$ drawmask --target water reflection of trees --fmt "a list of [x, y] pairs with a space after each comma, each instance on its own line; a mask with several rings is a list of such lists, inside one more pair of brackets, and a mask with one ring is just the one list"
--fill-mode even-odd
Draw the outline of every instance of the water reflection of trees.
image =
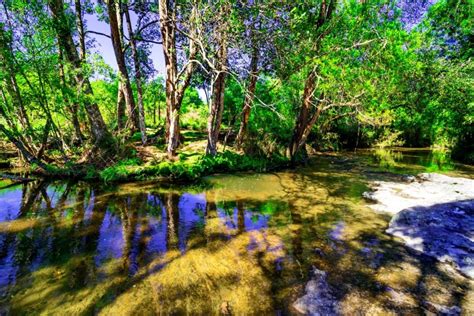
[[433, 172], [444, 171], [451, 171], [455, 169], [455, 165], [452, 160], [449, 152], [441, 150], [410, 150], [388, 149], [377, 149], [373, 151], [373, 158], [375, 163], [381, 168], [389, 170], [395, 170], [399, 169], [403, 170], [407, 170], [415, 168], [422, 169], [426, 169], [421, 171]]
[[[100, 288], [102, 283], [111, 284], [105, 293], [91, 292], [94, 302], [106, 302], [139, 280], [157, 271], [186, 252], [195, 249], [205, 249], [222, 253], [220, 248], [227, 243], [230, 237], [234, 238], [248, 230], [259, 229], [266, 225], [266, 215], [258, 215], [260, 209], [265, 209], [265, 205], [249, 204], [241, 200], [228, 204], [221, 204], [214, 191], [196, 195], [171, 190], [131, 193], [103, 189], [89, 184], [39, 181], [22, 185], [15, 191], [21, 195], [18, 214], [8, 224], [11, 229], [0, 232], [0, 266], [11, 265], [9, 279], [0, 291], [6, 295], [20, 291], [26, 295], [30, 290], [23, 289], [23, 284], [34, 282], [28, 287], [35, 292], [43, 287], [54, 287], [37, 300], [22, 298], [22, 294], [12, 299], [12, 306], [20, 311], [28, 307], [25, 302], [36, 302], [36, 308], [45, 309], [38, 304], [45, 299], [51, 300], [48, 308], [55, 306], [54, 300], [58, 298], [69, 299], [68, 294], [76, 296], [88, 289]], [[36, 271], [51, 271], [52, 275], [47, 282], [36, 275]], [[87, 306], [87, 312], [94, 308], [94, 304]], [[248, 243], [248, 236], [241, 240]], [[5, 296], [1, 301], [10, 300]]]
[[[188, 202], [195, 204], [181, 207], [192, 209], [190, 214], [184, 213], [180, 208], [181, 194], [175, 191], [153, 192], [127, 194], [111, 191], [103, 191], [101, 188], [82, 183], [48, 183], [43, 180], [24, 184], [16, 191], [21, 192], [21, 200], [16, 218], [8, 224], [19, 228], [1, 233], [0, 258], [1, 265], [10, 265], [13, 274], [8, 282], [13, 284], [16, 279], [29, 274], [41, 267], [47, 265], [60, 267], [69, 261], [72, 272], [70, 282], [72, 287], [84, 286], [88, 282], [97, 278], [101, 266], [110, 260], [121, 259], [121, 272], [133, 275], [157, 256], [173, 249], [183, 251], [187, 248], [187, 239], [203, 233], [204, 221], [220, 221], [218, 204], [214, 195], [203, 196], [201, 200]], [[241, 234], [245, 229], [245, 207], [241, 200], [236, 205], [236, 228]], [[99, 243], [106, 248], [112, 247], [121, 250], [111, 255], [100, 251]], [[117, 222], [120, 226], [114, 236], [103, 233], [113, 225]], [[22, 230], [21, 225], [28, 222], [33, 222]], [[159, 245], [148, 245], [152, 242]]]

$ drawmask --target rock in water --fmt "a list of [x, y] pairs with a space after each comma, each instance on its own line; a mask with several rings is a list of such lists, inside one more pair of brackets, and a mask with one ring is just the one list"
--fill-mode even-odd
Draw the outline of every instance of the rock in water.
[[459, 270], [470, 278], [474, 278], [474, 180], [462, 178], [457, 178], [439, 174], [425, 173], [417, 176], [416, 181], [407, 183], [378, 181], [374, 186], [374, 191], [364, 193], [363, 197], [377, 203], [369, 206], [375, 210], [394, 214], [387, 232], [404, 240], [407, 246], [436, 258], [442, 262], [450, 262]]
[[390, 222], [387, 232], [404, 240], [407, 246], [436, 258], [442, 262], [451, 262], [456, 268], [469, 277], [474, 279], [474, 200], [468, 200], [434, 205], [426, 207], [412, 207], [404, 210], [395, 215]]
[[450, 177], [445, 175], [430, 173], [424, 173], [417, 176], [418, 181], [408, 182], [398, 182], [376, 181], [373, 185], [374, 191], [370, 192], [364, 192], [363, 197], [372, 201], [378, 203], [369, 206], [375, 210], [395, 214], [407, 208], [415, 206], [427, 206], [442, 203], [474, 199], [474, 180], [463, 178]]
[[333, 293], [333, 292], [326, 280], [326, 272], [314, 268], [311, 280], [306, 284], [305, 291], [305, 295], [299, 298], [292, 306], [299, 312], [308, 315], [340, 315], [339, 304]]

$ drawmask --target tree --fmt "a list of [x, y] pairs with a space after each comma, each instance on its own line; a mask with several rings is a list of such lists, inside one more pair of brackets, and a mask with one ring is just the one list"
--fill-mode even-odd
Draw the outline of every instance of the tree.
[[109, 132], [97, 105], [92, 102], [93, 92], [88, 78], [84, 75], [80, 59], [73, 40], [72, 31], [69, 25], [66, 13], [64, 11], [64, 4], [62, 0], [48, 0], [48, 4], [52, 14], [53, 25], [57, 33], [58, 41], [60, 48], [64, 53], [67, 60], [72, 66], [74, 70], [74, 76], [77, 88], [79, 93], [82, 93], [83, 97], [84, 107], [88, 116], [94, 143], [97, 144], [96, 149], [104, 149], [100, 147], [106, 144], [110, 144], [112, 138], [110, 132]]
[[[139, 114], [136, 108], [132, 89], [128, 72], [126, 65], [123, 44], [122, 37], [123, 39], [122, 7], [121, 0], [107, 0], [107, 6], [109, 21], [111, 32], [111, 37], [119, 72], [120, 92], [118, 93], [123, 93], [123, 97], [125, 101], [130, 122], [130, 127], [133, 132], [142, 129], [140, 129]], [[142, 136], [143, 140], [146, 136]]]
[[[274, 14], [275, 7], [268, 3], [264, 2], [250, 2], [239, 5], [237, 9], [240, 28], [237, 29], [238, 34], [234, 34], [237, 38], [237, 46], [241, 56], [231, 59], [231, 66], [234, 72], [239, 75], [242, 61], [243, 59], [248, 65], [245, 69], [244, 79], [247, 81], [245, 95], [242, 106], [240, 125], [238, 131], [235, 143], [237, 147], [241, 147], [247, 135], [250, 116], [251, 111], [254, 104], [256, 88], [259, 76], [263, 72], [264, 74], [273, 75], [273, 63], [276, 58], [275, 53], [275, 35], [286, 26], [281, 23], [281, 17]], [[233, 29], [237, 28], [233, 25]]]
[[125, 14], [127, 25], [128, 32], [130, 39], [130, 47], [131, 47], [135, 73], [135, 79], [137, 87], [138, 103], [138, 117], [139, 127], [141, 134], [142, 144], [145, 145], [147, 141], [145, 121], [145, 117], [143, 101], [142, 78], [138, 53], [135, 35], [133, 29], [130, 16], [129, 9], [127, 6], [125, 9]]
[[[191, 78], [195, 68], [195, 58], [197, 54], [197, 48], [194, 41], [195, 33], [195, 22], [197, 11], [197, 3], [193, 1], [189, 21], [189, 26], [187, 31], [188, 53], [187, 61], [178, 72], [178, 55], [177, 35], [178, 29], [177, 24], [177, 18], [183, 17], [186, 7], [182, 7], [183, 11], [181, 16], [177, 14], [178, 7], [176, 1], [170, 0], [159, 0], [159, 7], [160, 23], [165, 60], [166, 72], [166, 81], [165, 85], [166, 93], [166, 133], [167, 153], [170, 158], [174, 157], [179, 144], [180, 128], [179, 123], [180, 109], [184, 93], [191, 81]], [[187, 30], [178, 30], [184, 33]]]
[[[208, 58], [208, 65], [212, 71], [211, 80], [211, 102], [209, 106], [209, 113], [207, 127], [208, 136], [207, 141], [206, 154], [217, 155], [217, 146], [224, 108], [224, 95], [226, 79], [228, 74], [228, 64], [229, 26], [229, 17], [231, 13], [231, 8], [230, 3], [219, 3], [216, 9], [215, 23], [212, 36], [214, 43], [214, 47], [208, 46], [209, 50], [213, 53], [212, 61]], [[207, 43], [212, 43], [208, 39]]]
[[[304, 144], [313, 126], [320, 116], [323, 109], [322, 101], [324, 98], [324, 93], [322, 92], [318, 95], [316, 90], [317, 86], [317, 81], [316, 83], [318, 69], [315, 65], [309, 72], [306, 78], [305, 83], [300, 110], [296, 121], [294, 133], [289, 146], [290, 157], [294, 160], [298, 152]], [[321, 45], [320, 43], [327, 34], [321, 29], [328, 27], [333, 17], [334, 10], [337, 4], [337, 0], [329, 0], [327, 3], [326, 0], [322, 0], [319, 6], [319, 16], [314, 27], [320, 36], [316, 43], [314, 45], [316, 54]], [[316, 110], [311, 114], [314, 102], [317, 102]]]

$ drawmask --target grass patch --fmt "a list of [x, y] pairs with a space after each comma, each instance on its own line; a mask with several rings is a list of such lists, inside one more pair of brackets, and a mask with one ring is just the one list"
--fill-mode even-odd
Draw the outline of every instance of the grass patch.
[[168, 178], [177, 180], [190, 181], [196, 180], [204, 176], [217, 173], [227, 173], [243, 171], [247, 171], [264, 172], [288, 166], [289, 162], [288, 159], [282, 156], [275, 156], [268, 158], [259, 158], [238, 154], [230, 151], [226, 151], [215, 156], [193, 154], [193, 155], [180, 154], [178, 160], [174, 162], [168, 161], [164, 161], [154, 164], [142, 165], [138, 160], [130, 160], [122, 161], [101, 171], [99, 175], [101, 179], [107, 182], [138, 180], [149, 180], [157, 178]]

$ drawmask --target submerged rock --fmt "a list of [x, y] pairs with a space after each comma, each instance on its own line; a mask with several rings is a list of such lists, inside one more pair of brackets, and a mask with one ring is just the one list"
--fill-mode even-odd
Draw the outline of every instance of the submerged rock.
[[340, 314], [340, 309], [338, 300], [334, 297], [333, 291], [327, 282], [326, 277], [326, 272], [314, 268], [311, 280], [306, 284], [305, 291], [305, 295], [299, 298], [292, 306], [299, 312], [306, 315], [336, 315]]
[[436, 304], [428, 301], [423, 301], [423, 305], [427, 310], [429, 312], [435, 315], [445, 315], [454, 316], [461, 315], [462, 311], [460, 307], [456, 306], [448, 306]]
[[377, 203], [369, 206], [377, 211], [387, 212], [394, 215], [390, 222], [387, 232], [404, 240], [406, 245], [435, 258], [442, 262], [450, 262], [460, 271], [469, 277], [474, 279], [474, 180], [460, 178], [456, 178], [438, 174], [421, 174], [416, 177], [416, 181], [410, 182], [386, 182], [382, 181], [376, 182], [372, 192], [364, 192], [363, 197]]

